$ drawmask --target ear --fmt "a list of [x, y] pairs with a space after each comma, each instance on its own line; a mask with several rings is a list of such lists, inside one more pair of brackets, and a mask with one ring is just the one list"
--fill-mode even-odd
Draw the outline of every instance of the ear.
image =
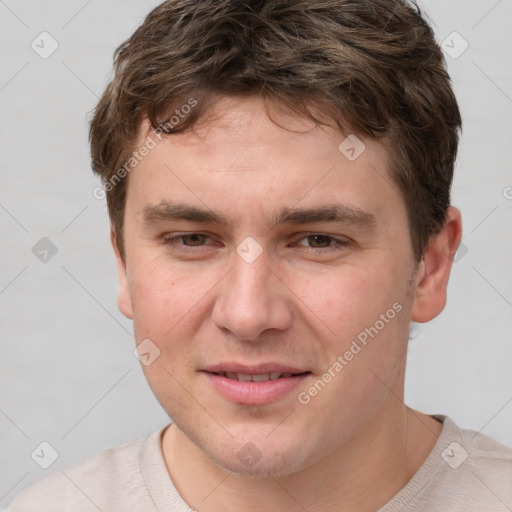
[[126, 263], [119, 250], [114, 230], [111, 226], [110, 236], [111, 242], [115, 254], [118, 274], [118, 306], [121, 312], [127, 317], [131, 319], [133, 318], [133, 314], [131, 302], [131, 298], [126, 269]]
[[462, 232], [461, 213], [457, 208], [449, 206], [444, 224], [440, 232], [432, 237], [420, 263], [416, 277], [416, 287], [413, 293], [413, 303], [411, 313], [411, 321], [423, 323], [431, 320], [440, 314], [446, 305], [447, 289], [448, 281], [455, 254], [461, 242]]

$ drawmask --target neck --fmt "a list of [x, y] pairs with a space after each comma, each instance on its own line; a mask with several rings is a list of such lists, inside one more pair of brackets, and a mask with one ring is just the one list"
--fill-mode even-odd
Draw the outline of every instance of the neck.
[[391, 394], [392, 408], [383, 406], [375, 416], [345, 444], [320, 462], [298, 473], [279, 478], [267, 477], [254, 477], [232, 473], [217, 465], [173, 423], [165, 432], [162, 441], [162, 447], [167, 467], [176, 489], [189, 505], [202, 512], [218, 511], [233, 512], [242, 509], [247, 512], [266, 510], [270, 512], [279, 511], [296, 512], [340, 512], [373, 512], [387, 503], [404, 487], [421, 466], [432, 450], [442, 429], [442, 424], [434, 419], [409, 408]]

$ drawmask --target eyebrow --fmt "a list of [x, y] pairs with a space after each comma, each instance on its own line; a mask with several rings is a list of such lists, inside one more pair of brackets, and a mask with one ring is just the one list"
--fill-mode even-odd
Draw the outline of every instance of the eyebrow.
[[304, 224], [318, 222], [327, 222], [347, 224], [351, 224], [360, 227], [375, 227], [377, 224], [377, 218], [375, 214], [363, 210], [357, 207], [341, 204], [332, 204], [314, 208], [285, 208], [278, 214], [275, 224]]
[[229, 222], [225, 218], [209, 209], [192, 206], [181, 203], [176, 203], [164, 200], [159, 203], [160, 204], [147, 206], [141, 212], [145, 223], [149, 224], [160, 221], [173, 220], [184, 220], [202, 223], [211, 223], [228, 226]]
[[[281, 224], [302, 224], [324, 222], [345, 224], [363, 228], [374, 228], [377, 224], [377, 218], [375, 214], [350, 205], [342, 204], [329, 204], [318, 207], [306, 208], [283, 208], [273, 219], [273, 226]], [[147, 206], [141, 211], [144, 223], [151, 224], [161, 221], [176, 220], [183, 220], [195, 222], [216, 224], [227, 227], [231, 225], [230, 221], [222, 215], [207, 208], [202, 208], [185, 204], [163, 200], [159, 204]]]

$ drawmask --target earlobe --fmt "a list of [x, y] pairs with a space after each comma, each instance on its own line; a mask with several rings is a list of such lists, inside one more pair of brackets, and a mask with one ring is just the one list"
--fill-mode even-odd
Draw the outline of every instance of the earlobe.
[[449, 207], [447, 213], [445, 222], [440, 232], [431, 239], [416, 273], [416, 287], [414, 291], [413, 304], [411, 312], [411, 320], [420, 323], [430, 321], [441, 313], [446, 304], [448, 281], [454, 257], [461, 241], [462, 233], [461, 213], [456, 207]]
[[111, 242], [115, 255], [118, 274], [118, 306], [121, 312], [127, 317], [131, 319], [133, 318], [133, 314], [131, 302], [131, 298], [128, 280], [127, 276], [126, 263], [120, 252], [118, 247], [114, 229], [111, 227], [110, 236]]

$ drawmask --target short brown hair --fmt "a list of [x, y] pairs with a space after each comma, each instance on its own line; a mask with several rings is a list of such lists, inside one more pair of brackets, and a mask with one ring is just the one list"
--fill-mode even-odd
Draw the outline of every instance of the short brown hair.
[[[450, 203], [450, 193], [461, 119], [442, 52], [435, 40], [432, 30], [416, 4], [399, 0], [168, 0], [153, 10], [129, 39], [119, 46], [114, 55], [115, 75], [97, 105], [90, 126], [92, 168], [109, 186], [106, 191], [109, 213], [120, 251], [124, 255], [123, 228], [127, 179], [111, 180], [132, 156], [143, 118], [149, 118], [153, 130], [171, 134], [191, 128], [210, 106], [213, 97], [258, 95], [276, 105], [288, 108], [321, 124], [326, 124], [317, 114], [322, 111], [345, 133], [364, 134], [382, 142], [388, 150], [391, 177], [406, 202], [412, 245], [416, 261], [420, 261], [431, 236], [437, 234], [442, 226]], [[196, 105], [179, 123], [162, 125], [167, 114], [175, 107], [186, 103], [193, 97]], [[124, 167], [123, 177], [130, 171]]]

